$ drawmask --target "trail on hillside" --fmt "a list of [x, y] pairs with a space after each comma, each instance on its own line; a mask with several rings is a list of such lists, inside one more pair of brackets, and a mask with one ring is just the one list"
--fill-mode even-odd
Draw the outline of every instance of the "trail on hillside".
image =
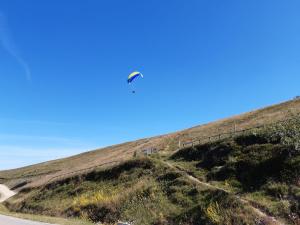
[[4, 185], [0, 184], [0, 203], [4, 202], [5, 201], [16, 194], [16, 192], [10, 190], [9, 188]]
[[[182, 173], [190, 180], [200, 185], [205, 186], [209, 188], [217, 190], [222, 191], [228, 194], [233, 194], [229, 191], [225, 189], [218, 187], [206, 182], [201, 181], [197, 178], [191, 175], [185, 170], [181, 168], [178, 166], [172, 164], [172, 163], [165, 161], [162, 160], [163, 163], [169, 167], [178, 171]], [[285, 224], [277, 220], [275, 217], [267, 215], [267, 214], [260, 209], [252, 205], [250, 201], [239, 196], [234, 194], [234, 196], [240, 201], [245, 204], [246, 204], [259, 216], [263, 219], [265, 219], [272, 222], [272, 225], [285, 225]]]
[[[27, 220], [16, 218], [4, 215], [0, 215], [0, 225], [52, 225], [48, 223], [37, 222], [28, 220]], [[54, 223], [53, 225], [55, 225]]]

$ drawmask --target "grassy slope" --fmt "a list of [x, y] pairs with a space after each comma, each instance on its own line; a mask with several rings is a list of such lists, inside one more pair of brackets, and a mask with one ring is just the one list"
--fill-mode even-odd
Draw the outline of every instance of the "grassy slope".
[[228, 139], [187, 148], [165, 155], [156, 154], [149, 158], [136, 158], [106, 169], [101, 169], [85, 174], [78, 175], [43, 186], [30, 189], [25, 189], [7, 203], [9, 208], [18, 212], [39, 214], [51, 216], [74, 217], [93, 222], [102, 222], [106, 224], [112, 224], [119, 220], [134, 220], [136, 225], [180, 224], [184, 225], [211, 224], [270, 224], [295, 224], [300, 224], [300, 152], [291, 141], [285, 142], [291, 138], [298, 137], [293, 140], [299, 142], [300, 132], [300, 117], [278, 126], [270, 126]]
[[227, 132], [233, 130], [233, 124], [235, 123], [238, 129], [250, 128], [257, 125], [272, 122], [283, 119], [290, 115], [290, 112], [296, 113], [300, 113], [300, 100], [295, 100], [247, 113], [227, 119], [222, 120], [212, 123], [169, 134], [122, 144], [84, 153], [82, 154], [67, 158], [47, 162], [13, 170], [4, 171], [0, 171], [0, 183], [6, 183], [8, 186], [13, 187], [19, 184], [24, 188], [29, 187], [34, 187], [43, 185], [58, 175], [63, 175], [58, 179], [75, 175], [70, 173], [74, 172], [79, 174], [84, 172], [80, 171], [80, 170], [99, 165], [103, 168], [111, 166], [129, 159], [133, 156], [134, 152], [138, 152], [147, 147], [156, 147], [163, 150], [169, 151], [173, 151], [177, 149], [178, 141], [188, 141], [194, 139], [217, 134], [221, 132]]
[[[178, 168], [205, 182], [208, 182], [217, 187], [225, 189], [229, 193], [236, 194], [249, 201], [256, 207], [273, 216], [284, 219], [285, 223], [292, 224], [300, 224], [300, 150], [296, 151], [292, 145], [283, 144], [281, 137], [273, 134], [274, 129], [267, 128], [240, 136], [221, 141], [183, 149], [175, 153], [171, 158], [171, 162], [176, 164]], [[299, 133], [300, 129], [299, 119], [287, 124]], [[288, 131], [292, 130], [289, 127]]]
[[[112, 224], [119, 220], [134, 220], [136, 225], [165, 224], [250, 224], [254, 224], [257, 217], [255, 214], [247, 205], [243, 204], [233, 196], [217, 190], [211, 189], [205, 186], [200, 186], [187, 179], [183, 174], [165, 165], [158, 159], [144, 159], [131, 160], [107, 170], [101, 171], [97, 171], [84, 175], [77, 176], [45, 186], [41, 189], [35, 189], [28, 192], [24, 191], [17, 197], [12, 198], [8, 205], [11, 209], [27, 213], [37, 213], [51, 216], [76, 217], [89, 220], [93, 222], [102, 222], [106, 224]], [[20, 196], [26, 197], [26, 201], [19, 201]]]

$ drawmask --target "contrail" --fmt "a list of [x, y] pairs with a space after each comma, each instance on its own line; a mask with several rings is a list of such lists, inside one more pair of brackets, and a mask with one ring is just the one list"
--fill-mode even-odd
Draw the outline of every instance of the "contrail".
[[2, 46], [10, 55], [16, 59], [18, 63], [22, 66], [25, 71], [26, 77], [26, 78], [29, 82], [31, 79], [31, 72], [29, 66], [25, 60], [21, 57], [19, 52], [11, 36], [7, 23], [6, 18], [4, 14], [0, 12], [0, 42]]

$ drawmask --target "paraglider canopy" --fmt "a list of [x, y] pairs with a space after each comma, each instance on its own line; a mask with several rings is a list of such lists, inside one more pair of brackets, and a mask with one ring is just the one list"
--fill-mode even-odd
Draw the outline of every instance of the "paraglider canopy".
[[143, 78], [143, 76], [139, 71], [138, 73], [137, 71], [132, 73], [128, 76], [127, 81], [127, 82], [131, 87], [132, 90], [133, 88], [132, 92], [134, 95], [135, 91], [136, 90], [134, 90], [132, 85], [130, 85], [136, 78], [141, 77]]
[[131, 73], [128, 77], [127, 81], [129, 84], [133, 82], [136, 78], [140, 76], [141, 77], [143, 78], [143, 75], [139, 72], [135, 72]]

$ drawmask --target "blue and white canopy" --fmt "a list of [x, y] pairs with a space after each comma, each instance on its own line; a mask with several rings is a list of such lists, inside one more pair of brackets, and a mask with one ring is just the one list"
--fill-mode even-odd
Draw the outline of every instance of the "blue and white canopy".
[[138, 77], [139, 77], [139, 76], [143, 78], [143, 75], [139, 72], [136, 71], [136, 72], [131, 73], [128, 77], [127, 81], [129, 84]]

